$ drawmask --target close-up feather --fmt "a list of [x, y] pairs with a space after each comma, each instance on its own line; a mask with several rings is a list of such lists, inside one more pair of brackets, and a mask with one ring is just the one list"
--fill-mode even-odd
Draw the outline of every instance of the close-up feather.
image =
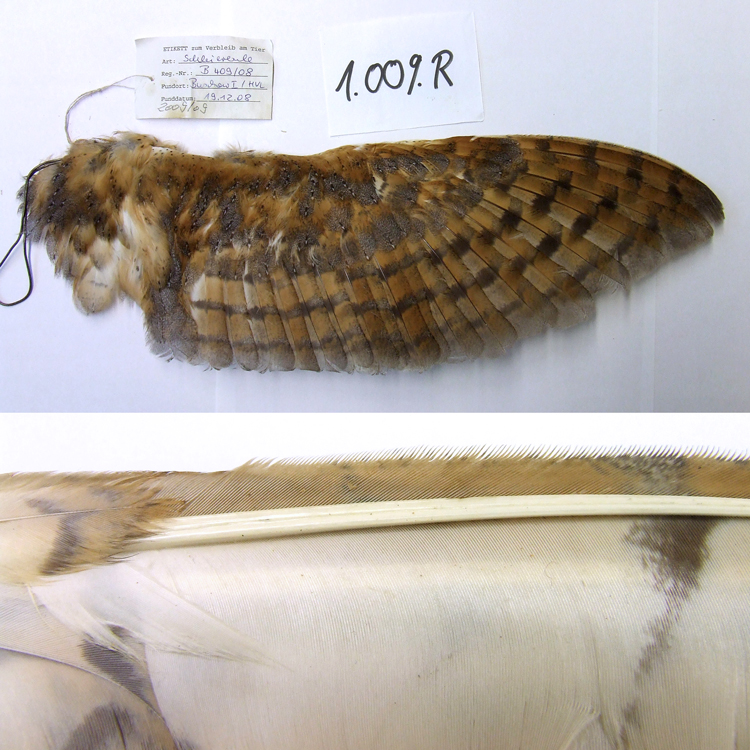
[[0, 718], [3, 746], [18, 748], [402, 748], [575, 749], [641, 748], [651, 750], [750, 747], [748, 689], [750, 470], [747, 459], [701, 452], [532, 453], [484, 450], [460, 453], [425, 451], [311, 461], [254, 462], [230, 471], [209, 473], [21, 474], [0, 476]]
[[676, 255], [707, 241], [724, 215], [721, 203], [708, 187], [679, 168], [640, 151], [598, 142], [556, 137], [457, 137], [443, 140], [342, 147], [310, 157], [227, 151], [212, 157], [196, 156], [145, 135], [123, 134], [114, 137], [73, 142], [67, 154], [33, 170], [24, 200], [24, 230], [32, 241], [43, 240], [57, 271], [72, 281], [75, 300], [84, 312], [100, 312], [125, 295], [142, 308], [154, 352], [219, 369], [234, 364], [249, 370], [320, 370], [378, 372], [391, 369], [426, 369], [440, 362], [499, 356], [518, 340], [551, 327], [567, 327], [588, 318], [593, 310], [593, 295], [603, 287], [628, 286]]

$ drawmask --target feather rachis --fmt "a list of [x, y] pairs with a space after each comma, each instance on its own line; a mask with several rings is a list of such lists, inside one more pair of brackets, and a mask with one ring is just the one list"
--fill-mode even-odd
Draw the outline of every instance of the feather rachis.
[[379, 457], [351, 457], [316, 463], [256, 463], [218, 474], [131, 474], [119, 475], [3, 476], [0, 481], [3, 503], [0, 532], [6, 540], [28, 538], [28, 544], [1, 544], [3, 581], [26, 581], [102, 563], [127, 550], [130, 541], [152, 534], [170, 517], [271, 510], [299, 506], [418, 500], [433, 498], [461, 498], [559, 494], [630, 495], [675, 495], [738, 498], [750, 495], [750, 464], [744, 459], [674, 455], [635, 456], [628, 454], [556, 457], [472, 452], [453, 456], [411, 454]]

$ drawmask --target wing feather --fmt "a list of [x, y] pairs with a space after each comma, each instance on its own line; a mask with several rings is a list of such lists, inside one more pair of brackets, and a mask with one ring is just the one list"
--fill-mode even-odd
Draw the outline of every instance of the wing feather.
[[124, 134], [114, 138], [75, 142], [67, 155], [45, 167], [31, 178], [28, 230], [32, 239], [44, 239], [58, 272], [73, 280], [75, 299], [86, 312], [104, 309], [123, 293], [142, 306], [154, 350], [218, 369], [235, 363], [246, 369], [371, 370], [426, 368], [442, 361], [500, 355], [519, 338], [580, 321], [593, 312], [591, 293], [615, 283], [625, 287], [675, 255], [707, 240], [723, 217], [720, 202], [707, 187], [677, 167], [640, 151], [598, 142], [556, 137], [468, 138], [339, 148], [310, 158], [230, 151], [211, 158], [190, 155], [147, 136]]
[[484, 451], [453, 455], [412, 453], [316, 462], [254, 463], [229, 472], [0, 476], [0, 723], [7, 746], [66, 750], [89, 747], [158, 748], [433, 748], [694, 750], [748, 746], [750, 622], [750, 461], [702, 454], [520, 455]]

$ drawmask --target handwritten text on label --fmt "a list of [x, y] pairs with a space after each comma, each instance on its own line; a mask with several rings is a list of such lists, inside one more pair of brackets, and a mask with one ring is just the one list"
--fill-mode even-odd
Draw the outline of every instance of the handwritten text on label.
[[[364, 87], [372, 94], [377, 93], [384, 82], [389, 89], [400, 89], [405, 79], [405, 71], [404, 66], [400, 60], [387, 60], [384, 64], [374, 63], [368, 67], [364, 77]], [[454, 56], [450, 50], [444, 49], [433, 56], [431, 61], [435, 66], [433, 88], [437, 90], [442, 76], [449, 86], [453, 86], [453, 82], [446, 72], [446, 68], [453, 62]], [[415, 53], [409, 59], [409, 65], [412, 69], [407, 95], [411, 95], [416, 83], [419, 88], [423, 85], [416, 81], [423, 58], [421, 54]], [[336, 89], [338, 93], [345, 84], [345, 90], [347, 101], [351, 101], [351, 83], [354, 71], [355, 61], [351, 59]], [[353, 95], [358, 96], [359, 92], [354, 90]]]
[[437, 124], [478, 120], [484, 118], [473, 15], [469, 12], [395, 18], [324, 28], [321, 33], [329, 132], [333, 135], [417, 127]]
[[154, 38], [137, 40], [139, 73], [149, 76], [154, 80], [140, 87], [136, 100], [136, 109], [138, 118], [163, 117], [185, 117], [233, 119], [271, 119], [273, 64], [270, 41], [230, 37], [186, 37], [178, 40], [171, 38]]

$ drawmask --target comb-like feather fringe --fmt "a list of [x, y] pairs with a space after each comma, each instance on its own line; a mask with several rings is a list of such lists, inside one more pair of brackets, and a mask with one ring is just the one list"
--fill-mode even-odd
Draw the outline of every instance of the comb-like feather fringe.
[[[713, 453], [538, 451], [480, 449], [464, 452], [433, 449], [307, 461], [257, 462], [216, 474], [144, 472], [115, 475], [8, 475], [0, 478], [0, 725], [6, 746], [42, 748], [301, 748], [555, 750], [750, 748], [750, 519], [750, 469], [746, 458]], [[314, 524], [333, 517], [342, 521], [333, 528]]]

